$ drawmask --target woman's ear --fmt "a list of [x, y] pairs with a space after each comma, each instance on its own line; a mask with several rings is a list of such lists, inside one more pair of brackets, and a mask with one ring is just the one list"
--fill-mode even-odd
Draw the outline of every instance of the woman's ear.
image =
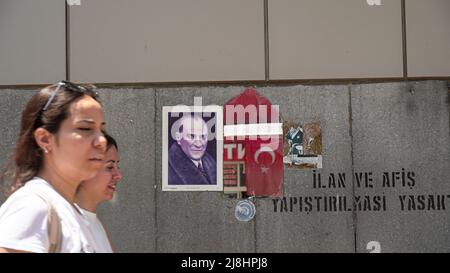
[[37, 128], [34, 132], [34, 137], [36, 142], [41, 149], [46, 153], [48, 153], [50, 150], [51, 152], [51, 138], [54, 136], [47, 130], [43, 128]]

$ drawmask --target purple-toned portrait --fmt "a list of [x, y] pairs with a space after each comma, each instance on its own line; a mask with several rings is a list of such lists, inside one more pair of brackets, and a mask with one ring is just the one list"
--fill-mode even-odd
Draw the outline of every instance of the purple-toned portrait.
[[163, 107], [163, 147], [163, 190], [217, 190], [222, 187], [222, 148], [218, 149], [218, 144], [222, 143], [221, 139], [216, 138], [223, 129], [217, 125], [222, 125], [222, 115], [216, 111], [204, 112], [184, 111], [178, 112], [172, 107]]

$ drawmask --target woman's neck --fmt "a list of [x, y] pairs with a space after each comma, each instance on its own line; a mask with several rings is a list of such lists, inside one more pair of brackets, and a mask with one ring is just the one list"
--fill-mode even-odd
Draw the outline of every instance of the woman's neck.
[[75, 203], [80, 207], [83, 209], [93, 213], [96, 213], [96, 209], [98, 204], [99, 204], [94, 197], [90, 196], [84, 192], [83, 191], [82, 189], [79, 189], [76, 194], [75, 199]]
[[73, 204], [75, 200], [75, 194], [79, 183], [75, 182], [76, 181], [71, 181], [66, 178], [64, 178], [56, 173], [49, 171], [45, 169], [40, 171], [37, 175], [46, 181], [64, 198], [70, 203]]

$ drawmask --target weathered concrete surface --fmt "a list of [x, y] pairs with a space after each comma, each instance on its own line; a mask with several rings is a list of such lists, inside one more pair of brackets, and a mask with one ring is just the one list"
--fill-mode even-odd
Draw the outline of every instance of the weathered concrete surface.
[[[371, 84], [351, 87], [354, 167], [356, 172], [373, 172], [373, 188], [356, 187], [355, 195], [385, 195], [387, 199], [387, 211], [363, 211], [357, 213], [357, 224], [356, 235], [358, 252], [367, 252], [367, 244], [371, 241], [379, 242], [382, 252], [450, 252], [450, 167], [449, 94], [445, 83], [429, 81], [413, 83]], [[409, 211], [408, 197], [406, 197], [404, 211], [399, 197], [403, 195], [445, 195], [446, 210], [419, 210], [419, 203], [416, 198]], [[399, 172], [399, 178], [394, 188], [390, 178], [390, 187], [383, 187], [383, 172]], [[408, 172], [415, 172], [415, 181], [414, 186], [408, 178]], [[402, 185], [402, 169], [406, 174], [406, 186]], [[425, 208], [428, 203], [425, 198]], [[415, 204], [416, 210], [412, 209]]]
[[[124, 175], [123, 179], [119, 185], [115, 201], [102, 204], [99, 209], [99, 216], [108, 228], [117, 251], [124, 252], [155, 252], [155, 193], [154, 189], [155, 181], [155, 158], [154, 153], [155, 131], [154, 124], [155, 108], [154, 104], [155, 96], [154, 90], [148, 89], [137, 89], [131, 90], [113, 89], [111, 90], [98, 90], [105, 112], [105, 117], [107, 124], [107, 129], [118, 141], [121, 159], [121, 169]], [[7, 155], [13, 150], [20, 125], [20, 115], [27, 101], [38, 89], [32, 90], [0, 90], [1, 94], [0, 121], [2, 125], [2, 145], [0, 145], [0, 157], [2, 165], [6, 162]]]
[[[261, 199], [257, 201], [256, 227], [257, 235], [257, 252], [354, 252], [354, 241], [352, 215], [348, 212], [324, 212], [322, 207], [322, 211], [301, 212], [296, 204], [291, 213], [290, 204], [290, 197], [299, 198], [297, 197], [332, 195], [351, 196], [352, 190], [352, 183], [347, 183], [346, 188], [332, 189], [313, 189], [312, 170], [284, 168], [284, 194], [288, 203], [288, 212], [280, 212], [280, 202], [277, 206], [277, 213], [272, 199]], [[348, 86], [343, 86], [320, 86], [270, 87], [258, 89], [274, 104], [280, 105], [280, 110], [284, 121], [294, 121], [303, 124], [310, 122], [320, 122], [323, 132], [323, 153], [324, 159], [321, 173], [334, 172], [351, 172], [351, 145], [349, 133], [349, 99]]]
[[155, 230], [156, 226], [155, 173], [155, 91], [151, 89], [114, 89], [110, 90], [98, 90], [104, 107], [107, 131], [115, 137], [119, 145], [120, 161], [120, 167], [124, 177], [119, 184], [117, 194], [114, 202], [103, 203], [98, 214], [108, 228], [117, 251], [122, 252], [154, 252], [156, 248], [155, 240], [156, 236]]
[[[157, 131], [156, 151], [157, 157], [157, 176], [156, 180], [157, 186], [157, 252], [254, 252], [254, 222], [242, 223], [236, 221], [234, 217], [234, 208], [237, 201], [225, 197], [222, 192], [161, 192], [162, 174], [161, 152], [162, 142], [161, 138], [162, 134], [162, 106], [187, 105], [194, 105], [194, 96], [203, 96], [203, 105], [211, 103], [219, 104], [225, 102], [227, 89], [211, 87], [213, 88], [180, 88], [157, 90]], [[221, 100], [214, 99], [217, 95]]]
[[[0, 90], [0, 128], [1, 133], [0, 156], [0, 165], [3, 170], [4, 165], [13, 153], [20, 127], [20, 117], [23, 109], [28, 100], [35, 92], [35, 90], [13, 90], [10, 89], [6, 90]], [[0, 190], [0, 203], [3, 203], [4, 199], [3, 192]]]
[[[280, 212], [280, 205], [276, 207], [271, 199], [260, 198], [256, 200], [257, 213], [255, 219], [245, 223], [235, 220], [234, 211], [237, 200], [229, 199], [219, 192], [161, 192], [162, 148], [162, 105], [193, 105], [195, 96], [201, 96], [203, 105], [214, 104], [221, 105], [244, 90], [244, 86], [125, 89], [120, 88], [99, 90], [104, 107], [108, 131], [118, 140], [123, 178], [119, 186], [116, 200], [101, 205], [98, 214], [108, 228], [117, 251], [122, 252], [354, 252], [370, 252], [366, 248], [370, 240], [379, 242], [382, 252], [449, 252], [450, 240], [449, 201], [445, 211], [407, 211], [402, 211], [398, 195], [413, 195], [450, 194], [450, 161], [449, 96], [445, 82], [429, 81], [414, 83], [393, 83], [345, 86], [272, 86], [255, 88], [274, 103], [280, 105], [283, 120], [301, 123], [319, 121], [323, 130], [323, 169], [318, 172], [322, 177], [322, 184], [327, 184], [329, 174], [346, 173], [345, 188], [313, 188], [313, 171], [284, 168], [284, 189], [288, 211]], [[19, 126], [20, 114], [26, 101], [36, 90], [0, 90], [0, 120], [2, 136], [0, 159], [3, 166], [8, 152], [12, 151]], [[290, 212], [290, 200], [301, 197], [333, 196], [347, 197], [349, 210], [343, 211], [312, 211], [308, 213], [299, 209], [298, 202]], [[386, 196], [387, 211], [352, 211], [350, 204], [354, 192], [355, 196], [376, 195]], [[400, 181], [394, 188], [382, 188], [382, 172], [401, 172], [402, 168], [415, 173], [415, 186], [402, 188]], [[359, 187], [351, 175], [353, 171], [358, 172], [372, 172], [374, 188]]]

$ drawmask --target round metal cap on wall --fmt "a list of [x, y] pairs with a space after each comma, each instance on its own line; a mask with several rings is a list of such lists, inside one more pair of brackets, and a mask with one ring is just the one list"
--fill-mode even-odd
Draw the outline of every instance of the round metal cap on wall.
[[252, 201], [248, 200], [243, 200], [238, 202], [235, 208], [235, 216], [237, 220], [242, 221], [248, 221], [252, 220], [256, 213], [256, 209], [255, 206]]

